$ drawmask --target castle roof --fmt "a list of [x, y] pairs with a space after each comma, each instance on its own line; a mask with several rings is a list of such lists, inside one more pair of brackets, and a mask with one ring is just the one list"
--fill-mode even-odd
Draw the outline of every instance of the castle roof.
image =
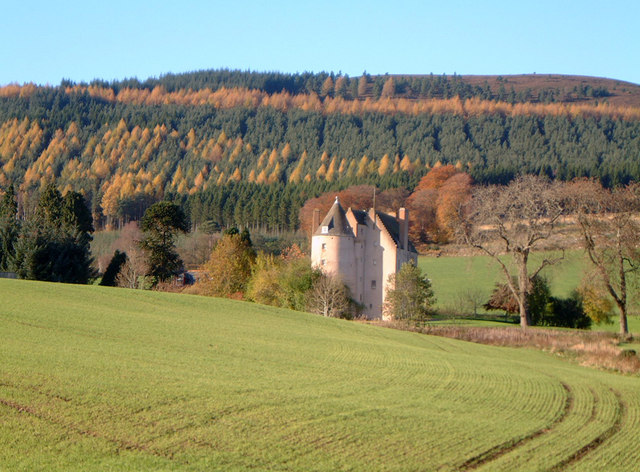
[[[376, 214], [379, 220], [387, 231], [393, 240], [397, 247], [401, 247], [400, 236], [400, 224], [396, 218], [388, 214], [383, 212], [377, 211]], [[408, 250], [412, 252], [417, 252], [410, 240], [408, 243], [409, 245]]]
[[366, 211], [362, 210], [356, 210], [350, 209], [353, 214], [358, 224], [363, 225], [367, 225], [368, 219], [368, 214]]
[[318, 227], [313, 235], [346, 236], [355, 237], [347, 220], [345, 211], [340, 204], [337, 197], [333, 205], [323, 220], [319, 227]]

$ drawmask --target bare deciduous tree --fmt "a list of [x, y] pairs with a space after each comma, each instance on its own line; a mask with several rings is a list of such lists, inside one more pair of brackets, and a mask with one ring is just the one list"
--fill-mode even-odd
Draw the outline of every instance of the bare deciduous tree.
[[468, 315], [472, 313], [474, 317], [478, 314], [478, 310], [483, 306], [487, 298], [485, 291], [476, 286], [469, 286], [465, 288], [463, 288], [456, 294], [455, 301], [455, 308], [458, 314]]
[[602, 284], [617, 306], [620, 314], [620, 335], [625, 337], [629, 334], [627, 321], [628, 303], [630, 288], [640, 269], [640, 226], [637, 215], [640, 210], [640, 186], [636, 184], [618, 188], [612, 191], [603, 188], [597, 181], [582, 181], [571, 184], [571, 194], [578, 222], [582, 233], [586, 252]]
[[349, 310], [349, 299], [348, 290], [338, 277], [321, 273], [316, 279], [309, 294], [308, 306], [311, 311], [324, 316], [335, 317], [339, 317]]
[[[525, 328], [531, 324], [528, 296], [531, 290], [531, 280], [545, 267], [559, 261], [563, 256], [553, 259], [545, 258], [533, 270], [529, 266], [531, 252], [552, 236], [560, 218], [565, 212], [565, 206], [560, 184], [551, 182], [544, 178], [533, 176], [523, 176], [516, 179], [506, 186], [489, 186], [476, 188], [468, 205], [460, 209], [458, 235], [463, 242], [482, 251], [491, 257], [500, 267], [507, 285], [518, 303], [521, 327]], [[501, 256], [506, 254], [512, 257], [514, 275]]]
[[116, 280], [118, 286], [127, 288], [140, 289], [145, 288], [145, 279], [149, 270], [144, 253], [140, 249], [132, 248], [127, 253], [127, 260], [122, 266]]

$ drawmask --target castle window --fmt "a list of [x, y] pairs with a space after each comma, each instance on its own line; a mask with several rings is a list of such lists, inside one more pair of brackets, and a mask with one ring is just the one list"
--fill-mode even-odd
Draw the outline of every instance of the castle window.
[[377, 265], [377, 260], [375, 259], [373, 259], [373, 264], [374, 266]]
[[372, 280], [371, 283], [371, 289], [376, 289], [376, 280]]
[[326, 265], [326, 260], [324, 259], [321, 260], [321, 264], [322, 266]]
[[322, 248], [321, 246], [322, 250], [326, 250], [326, 243], [322, 243]]
[[322, 226], [321, 231], [322, 234], [328, 234], [329, 231], [329, 227], [325, 225], [326, 226]]

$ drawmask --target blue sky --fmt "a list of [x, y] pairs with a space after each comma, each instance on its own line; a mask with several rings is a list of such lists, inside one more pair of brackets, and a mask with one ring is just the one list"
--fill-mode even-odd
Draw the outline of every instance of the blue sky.
[[339, 71], [358, 77], [365, 70], [371, 74], [481, 74], [556, 73], [608, 77], [640, 84], [640, 4], [637, 0], [583, 1], [472, 1], [462, 0], [418, 1], [394, 0], [378, 1], [228, 0], [224, 2], [197, 0], [143, 2], [134, 0], [84, 1], [27, 1], [5, 4], [0, 22], [0, 84], [31, 82], [56, 85], [64, 78], [79, 81], [122, 79], [128, 77], [146, 78], [164, 73], [223, 68], [264, 71], [301, 72]]

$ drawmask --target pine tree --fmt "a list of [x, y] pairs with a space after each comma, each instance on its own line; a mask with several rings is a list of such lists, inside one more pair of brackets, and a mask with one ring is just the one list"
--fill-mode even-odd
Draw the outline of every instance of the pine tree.
[[82, 195], [71, 191], [63, 198], [55, 185], [48, 185], [41, 195], [34, 217], [27, 221], [23, 226], [16, 244], [15, 255], [15, 269], [20, 278], [70, 283], [87, 283], [94, 275], [90, 250], [91, 234], [93, 230], [91, 214]]
[[147, 253], [149, 268], [149, 274], [158, 281], [165, 281], [182, 271], [182, 262], [175, 250], [175, 237], [178, 232], [186, 233], [189, 229], [186, 217], [179, 206], [172, 202], [164, 201], [153, 204], [146, 212], [141, 221], [141, 228], [144, 233], [144, 237], [140, 244], [142, 249]]
[[358, 95], [359, 98], [363, 98], [366, 95], [368, 86], [368, 79], [366, 74], [363, 74], [360, 78], [358, 82], [358, 87], [357, 91]]
[[323, 83], [321, 90], [321, 96], [324, 97], [333, 97], [334, 93], [334, 83], [331, 77], [332, 76], [328, 76]]
[[17, 218], [17, 212], [18, 208], [14, 188], [13, 186], [9, 186], [0, 201], [0, 271], [12, 271], [15, 257], [15, 246], [18, 236], [20, 228], [19, 220]]

